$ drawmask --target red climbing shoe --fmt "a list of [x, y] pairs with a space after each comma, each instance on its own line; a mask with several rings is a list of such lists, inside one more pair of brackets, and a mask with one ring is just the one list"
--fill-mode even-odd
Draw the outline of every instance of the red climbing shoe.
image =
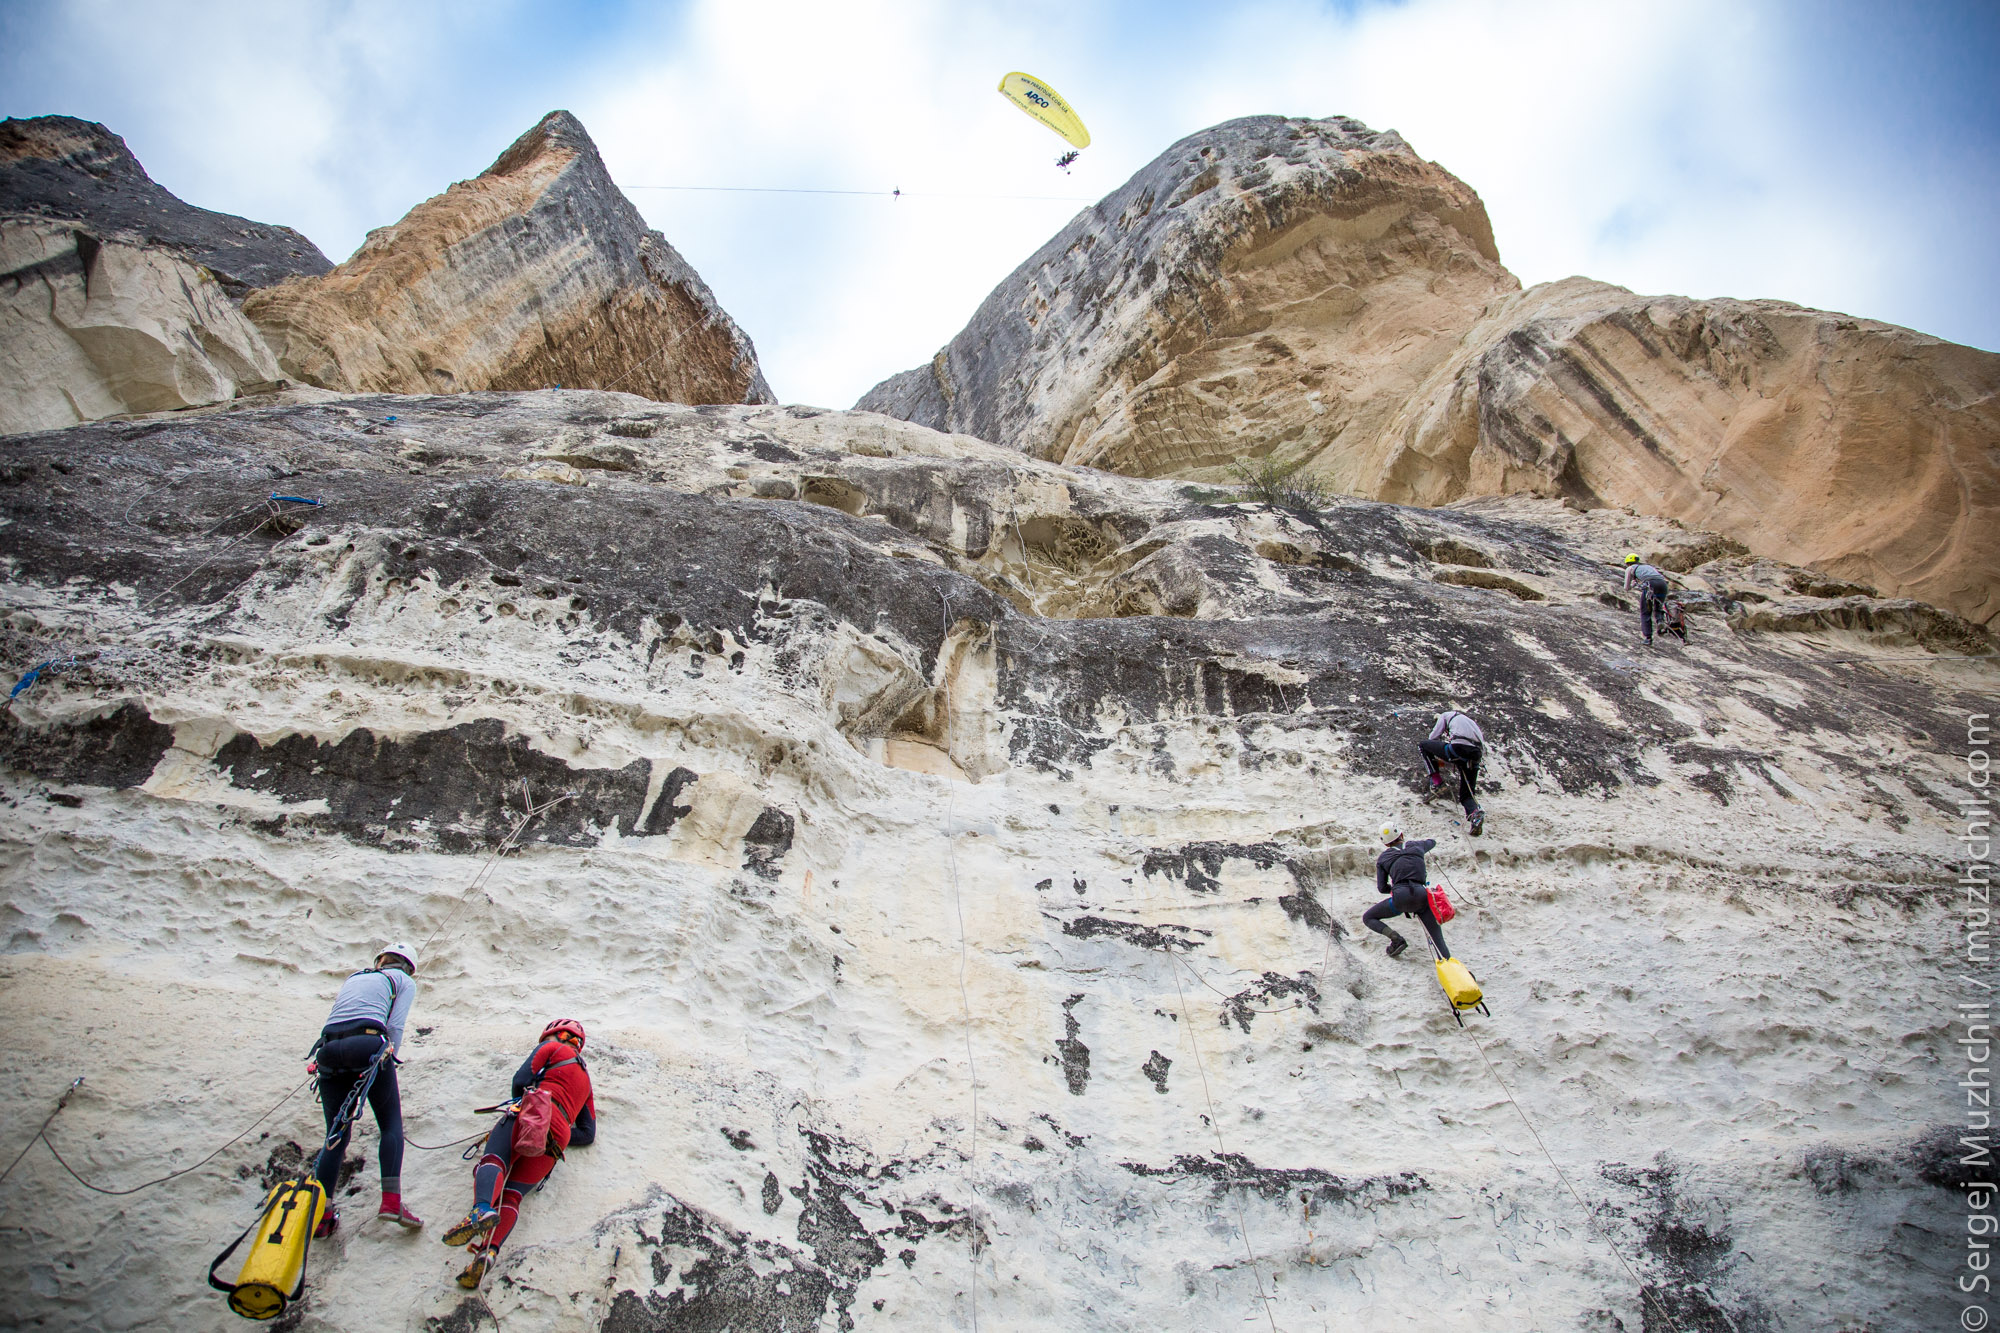
[[322, 1215], [312, 1235], [315, 1240], [323, 1240], [333, 1236], [338, 1229], [339, 1223], [338, 1214], [332, 1207], [328, 1207]]
[[377, 1215], [378, 1219], [393, 1221], [409, 1229], [420, 1230], [424, 1225], [421, 1219], [402, 1203], [400, 1195], [393, 1195], [384, 1193]]

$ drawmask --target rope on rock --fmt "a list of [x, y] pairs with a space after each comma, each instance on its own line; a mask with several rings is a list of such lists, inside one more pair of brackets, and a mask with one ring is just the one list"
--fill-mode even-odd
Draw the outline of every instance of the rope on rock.
[[261, 508], [266, 511], [265, 517], [244, 532], [231, 539], [199, 562], [182, 577], [139, 605], [139, 612], [148, 609], [218, 559], [235, 545], [258, 532], [285, 513], [284, 504], [297, 504], [317, 508], [325, 506], [323, 501], [307, 497], [283, 496], [273, 493], [263, 500], [227, 516], [202, 535], [202, 539], [212, 535], [228, 523], [256, 512]]
[[80, 1075], [71, 1084], [29, 1142], [0, 1177], [2, 1182], [38, 1140], [46, 1147], [64, 1171], [87, 1189], [97, 1193], [114, 1196], [131, 1195], [191, 1173], [201, 1168], [241, 1141], [278, 1111], [311, 1082], [311, 1078], [304, 1079], [242, 1131], [196, 1163], [128, 1188], [110, 1188], [93, 1183], [70, 1165], [47, 1135], [47, 1130], [67, 1104], [71, 1096], [85, 1081]]
[[[970, 1075], [972, 1112], [971, 1116], [969, 1157], [972, 1186], [975, 1196], [978, 1191], [977, 1129], [979, 1116], [978, 1079], [971, 1033], [971, 1018], [967, 985], [968, 949], [962, 909], [962, 899], [955, 857], [955, 839], [950, 825], [956, 792], [948, 789], [944, 828], [959, 940], [958, 986], [961, 994], [962, 1028]], [[969, 1285], [972, 1333], [977, 1333], [978, 1323], [979, 1247], [978, 1243], [979, 1221], [974, 1215], [971, 1245], [973, 1274]]]
[[1490, 1075], [1503, 1092], [1561, 1182], [1584, 1215], [1591, 1228], [1596, 1231], [1618, 1260], [1638, 1289], [1643, 1303], [1649, 1299], [1675, 1333], [1681, 1333], [1680, 1328], [1668, 1309], [1642, 1280], [1608, 1231], [1598, 1226], [1595, 1212], [1587, 1205], [1548, 1149], [1536, 1128], [1492, 1063], [1472, 1028], [1468, 1026], [1461, 1029], [1474, 1045]]
[[[206, 556], [184, 575], [137, 606], [135, 611], [143, 613], [212, 564], [233, 546], [260, 531], [267, 525], [287, 512], [286, 504], [321, 508], [326, 503], [318, 498], [270, 493], [265, 499], [227, 515], [195, 539], [205, 540], [230, 523], [264, 509], [265, 517]], [[44, 660], [23, 673], [11, 689], [7, 701], [8, 706], [46, 675], [55, 675], [75, 668], [81, 663], [76, 649], [59, 646]], [[109, 650], [99, 650], [95, 656], [101, 661]]]
[[[1182, 957], [1177, 954], [1172, 956], [1198, 981], [1226, 1001], [1233, 1001], [1236, 997], [1231, 995], [1217, 987], [1198, 972]], [[1240, 1012], [1251, 1014], [1267, 1014], [1291, 1012], [1301, 1007], [1296, 1001], [1293, 1005], [1271, 1008], [1258, 1008], [1245, 1006]], [[1239, 1012], [1233, 1006], [1229, 1012]], [[1328, 957], [1330, 960], [1330, 941]]]
[[575, 797], [576, 791], [565, 792], [539, 804], [535, 802], [525, 777], [520, 781], [526, 810], [515, 821], [505, 838], [489, 855], [486, 861], [461, 893], [451, 909], [419, 946], [419, 950], [426, 950], [463, 907], [472, 892], [486, 882], [499, 859], [512, 849], [530, 822], [546, 811]]
[[421, 1151], [437, 1151], [460, 1147], [472, 1142], [484, 1139], [490, 1131], [483, 1129], [464, 1138], [443, 1145], [425, 1145], [415, 1141], [405, 1134], [405, 1142], [407, 1146]]
[[[1206, 1103], [1209, 1109], [1208, 1122], [1217, 1144], [1219, 1158], [1229, 1156], [1221, 1131], [1219, 1119], [1210, 1089], [1192, 1015], [1187, 1005], [1178, 970], [1170, 967], [1182, 1014], [1187, 1015], [1186, 1034], [1193, 1051]], [[1244, 1244], [1260, 1304], [1273, 1333], [1278, 1333], [1271, 1305], [1276, 1295], [1267, 1297], [1262, 1286], [1261, 1269], [1249, 1236], [1242, 1205], [1239, 1199], [1236, 1206], [1239, 1234]], [[1172, 951], [1161, 946], [1149, 946], [1172, 955]]]

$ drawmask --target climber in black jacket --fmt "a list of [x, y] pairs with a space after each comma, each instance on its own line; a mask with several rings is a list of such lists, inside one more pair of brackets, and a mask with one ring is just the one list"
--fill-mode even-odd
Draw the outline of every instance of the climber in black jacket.
[[1387, 956], [1396, 957], [1408, 948], [1407, 939], [1383, 923], [1386, 918], [1401, 915], [1414, 916], [1421, 922], [1431, 938], [1440, 957], [1451, 958], [1440, 927], [1429, 908], [1427, 873], [1423, 856], [1436, 845], [1434, 839], [1406, 843], [1399, 829], [1393, 823], [1382, 826], [1381, 835], [1387, 846], [1378, 857], [1376, 869], [1377, 891], [1386, 896], [1362, 916], [1366, 928], [1389, 937]]

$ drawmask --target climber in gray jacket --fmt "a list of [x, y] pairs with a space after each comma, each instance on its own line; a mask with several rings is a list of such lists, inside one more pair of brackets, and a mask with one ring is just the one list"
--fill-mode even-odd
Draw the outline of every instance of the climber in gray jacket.
[[1485, 816], [1475, 797], [1480, 762], [1483, 756], [1484, 731], [1463, 711], [1449, 709], [1439, 714], [1428, 738], [1419, 744], [1428, 772], [1428, 794], [1440, 790], [1444, 785], [1443, 764], [1451, 764], [1459, 774], [1458, 798], [1469, 822], [1471, 836], [1481, 836]]
[[313, 1235], [320, 1240], [332, 1235], [340, 1224], [332, 1199], [353, 1127], [351, 1118], [334, 1134], [337, 1115], [356, 1085], [367, 1083], [366, 1097], [381, 1133], [378, 1149], [382, 1193], [378, 1217], [418, 1230], [422, 1220], [402, 1202], [400, 1173], [405, 1143], [395, 1065], [418, 986], [415, 979], [417, 950], [407, 943], [392, 943], [379, 951], [372, 967], [353, 973], [343, 984], [309, 1057], [331, 1137], [317, 1157], [314, 1170], [329, 1202]]
[[1378, 858], [1376, 869], [1377, 891], [1388, 896], [1364, 913], [1363, 924], [1370, 930], [1389, 937], [1388, 957], [1396, 957], [1408, 948], [1407, 939], [1383, 923], [1386, 918], [1401, 915], [1415, 916], [1423, 925], [1441, 958], [1451, 957], [1440, 927], [1429, 908], [1427, 874], [1424, 857], [1435, 845], [1434, 839], [1406, 843], [1395, 823], [1383, 824], [1380, 835], [1387, 845]]
[[1643, 642], [1650, 646], [1653, 642], [1655, 618], [1659, 618], [1663, 623], [1669, 584], [1664, 574], [1657, 568], [1641, 561], [1637, 553], [1628, 553], [1625, 557], [1623, 588], [1628, 591], [1636, 587], [1640, 590], [1639, 616]]

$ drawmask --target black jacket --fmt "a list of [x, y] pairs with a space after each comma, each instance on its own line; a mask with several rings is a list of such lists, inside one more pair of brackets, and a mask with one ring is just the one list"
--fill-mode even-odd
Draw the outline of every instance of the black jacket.
[[1418, 840], [1384, 848], [1377, 861], [1377, 892], [1387, 896], [1399, 898], [1420, 896], [1427, 887], [1427, 872], [1423, 856], [1436, 845], [1435, 840]]
[[[579, 1112], [576, 1120], [572, 1126], [568, 1143], [569, 1147], [589, 1146], [594, 1141], [595, 1131], [594, 1102], [588, 1102]], [[512, 1079], [512, 1096], [518, 1100], [537, 1080], [533, 1067], [534, 1054], [532, 1051]]]

